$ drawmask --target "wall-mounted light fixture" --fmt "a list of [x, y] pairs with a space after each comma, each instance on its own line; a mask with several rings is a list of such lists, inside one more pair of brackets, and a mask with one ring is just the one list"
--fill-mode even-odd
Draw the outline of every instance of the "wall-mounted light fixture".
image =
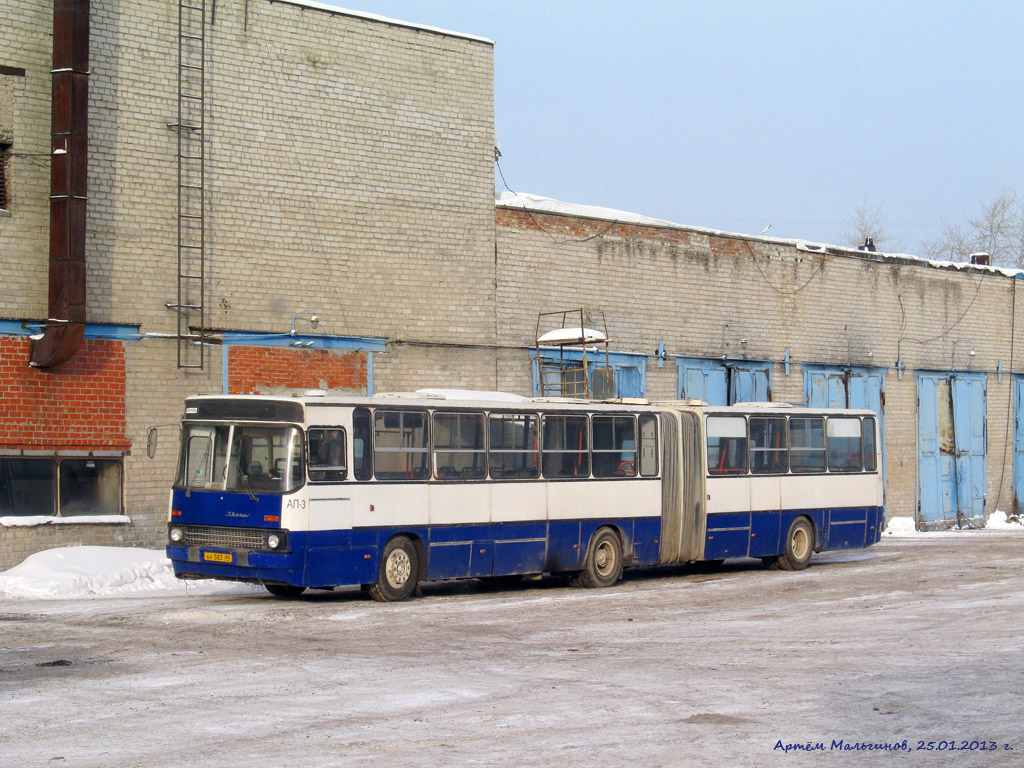
[[873, 354], [872, 343], [870, 337], [864, 336], [852, 336], [848, 338], [848, 356], [847, 365], [848, 367], [852, 366], [852, 347], [854, 342], [858, 341], [866, 345], [868, 350], [867, 355], [868, 359], [873, 359]]
[[950, 369], [952, 370], [956, 370], [956, 366], [955, 362], [956, 358], [956, 352], [958, 344], [970, 345], [970, 349], [968, 353], [968, 371], [970, 368], [974, 357], [977, 357], [973, 340], [958, 339], [953, 342]]
[[310, 309], [305, 309], [298, 312], [293, 316], [291, 324], [290, 335], [295, 337], [296, 333], [296, 321], [299, 316], [307, 313], [311, 314], [309, 321], [311, 325], [311, 328], [315, 330], [319, 324], [319, 319], [314, 310]]
[[739, 330], [739, 342], [741, 346], [741, 354], [745, 359], [748, 340], [744, 324], [735, 322], [728, 322], [723, 325], [722, 334], [722, 354], [721, 356], [723, 360], [727, 359], [727, 350], [728, 346], [727, 337], [727, 333], [730, 328]]

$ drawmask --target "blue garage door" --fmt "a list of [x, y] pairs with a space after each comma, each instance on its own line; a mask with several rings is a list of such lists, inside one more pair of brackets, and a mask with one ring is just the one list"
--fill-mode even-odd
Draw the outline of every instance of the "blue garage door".
[[885, 370], [880, 368], [821, 366], [804, 364], [804, 402], [808, 407], [870, 409], [878, 415], [881, 439], [883, 480], [885, 476], [886, 439], [884, 406], [885, 402]]
[[679, 358], [676, 363], [679, 368], [678, 395], [680, 400], [691, 399], [701, 400], [711, 405], [730, 405], [743, 402], [767, 402], [771, 400], [771, 362], [721, 361], [698, 358]]
[[1015, 415], [1013, 477], [1014, 490], [1013, 503], [1013, 511], [1019, 514], [1024, 506], [1024, 453], [1024, 376], [1014, 376], [1014, 411]]
[[917, 374], [918, 396], [918, 451], [919, 521], [927, 527], [936, 527], [985, 518], [986, 474], [986, 381], [983, 373], [928, 373]]

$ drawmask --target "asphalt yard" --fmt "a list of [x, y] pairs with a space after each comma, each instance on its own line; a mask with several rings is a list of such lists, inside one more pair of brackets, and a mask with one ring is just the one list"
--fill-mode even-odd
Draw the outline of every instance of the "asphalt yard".
[[729, 561], [711, 574], [688, 568], [631, 573], [611, 590], [579, 590], [549, 578], [499, 592], [476, 582], [424, 585], [422, 596], [397, 604], [375, 604], [357, 590], [311, 593], [298, 600], [278, 600], [259, 590], [234, 585], [216, 594], [76, 600], [5, 599], [0, 608], [0, 766], [509, 766], [1024, 765], [1024, 534], [1008, 532], [967, 532], [955, 535], [888, 538], [871, 549], [818, 555], [806, 572], [770, 571], [754, 560]]

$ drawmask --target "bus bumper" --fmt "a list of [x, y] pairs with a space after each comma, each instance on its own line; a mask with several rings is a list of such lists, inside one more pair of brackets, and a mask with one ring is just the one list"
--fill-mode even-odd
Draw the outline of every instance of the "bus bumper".
[[171, 560], [174, 572], [179, 578], [192, 577], [235, 580], [258, 581], [262, 580], [297, 584], [301, 583], [304, 569], [304, 557], [302, 553], [279, 553], [240, 551], [220, 548], [167, 545], [166, 550], [167, 557]]

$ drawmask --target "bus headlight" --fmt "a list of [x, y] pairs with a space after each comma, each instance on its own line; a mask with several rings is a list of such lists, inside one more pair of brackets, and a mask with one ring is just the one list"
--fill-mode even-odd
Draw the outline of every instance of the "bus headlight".
[[169, 536], [171, 541], [175, 543], [178, 543], [182, 541], [184, 537], [184, 533], [182, 528], [178, 527], [172, 527], [169, 532]]
[[279, 536], [276, 534], [270, 534], [267, 538], [267, 544], [270, 549], [277, 549], [280, 545], [281, 541]]

